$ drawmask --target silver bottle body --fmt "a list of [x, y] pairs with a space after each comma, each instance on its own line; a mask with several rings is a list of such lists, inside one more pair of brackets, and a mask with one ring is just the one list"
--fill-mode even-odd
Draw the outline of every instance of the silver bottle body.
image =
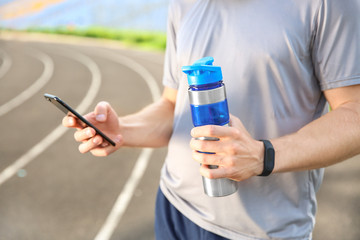
[[[236, 192], [238, 188], [238, 184], [237, 182], [227, 178], [211, 179], [202, 176], [204, 192], [211, 197], [220, 197], [227, 196]], [[214, 89], [205, 90], [201, 91], [194, 91], [188, 90], [190, 104], [195, 106], [206, 105], [221, 102], [226, 100], [226, 96], [225, 85]], [[219, 139], [211, 137], [201, 137], [200, 140], [214, 141], [218, 141]], [[219, 166], [211, 165], [208, 167], [213, 169]]]

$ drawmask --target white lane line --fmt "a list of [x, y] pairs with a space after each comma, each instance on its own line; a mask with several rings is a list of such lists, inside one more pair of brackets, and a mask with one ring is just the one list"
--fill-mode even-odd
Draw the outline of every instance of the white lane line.
[[53, 74], [54, 68], [54, 64], [51, 58], [46, 54], [36, 50], [31, 50], [31, 55], [38, 59], [43, 63], [44, 67], [44, 69], [40, 77], [29, 87], [11, 100], [0, 106], [0, 117], [17, 107], [33, 96], [35, 94], [43, 87], [48, 83], [51, 78]]
[[154, 101], [158, 100], [161, 96], [160, 88], [159, 87], [155, 79], [151, 73], [144, 67], [140, 64], [134, 60], [130, 58], [123, 55], [121, 55], [112, 51], [109, 50], [105, 52], [94, 52], [94, 54], [100, 57], [108, 59], [118, 63], [121, 65], [125, 66], [130, 69], [137, 73], [143, 78], [149, 89], [151, 93], [152, 99]]
[[[111, 237], [116, 227], [120, 221], [127, 208], [134, 193], [137, 187], [145, 172], [151, 156], [153, 149], [148, 148], [144, 148], [141, 152], [132, 171], [132, 172], [123, 189], [119, 195], [116, 201], [105, 222], [96, 236], [94, 240], [109, 240]], [[109, 52], [97, 52], [95, 54], [101, 57], [109, 59], [114, 61], [131, 69], [142, 77], [148, 86], [150, 90], [152, 97], [153, 101], [155, 101], [161, 97], [160, 90], [154, 78], [150, 72], [144, 67], [135, 61], [127, 57]]]
[[142, 178], [143, 175], [146, 170], [148, 163], [153, 151], [154, 150], [150, 148], [146, 148], [142, 150], [140, 155], [137, 160], [130, 177], [127, 181], [121, 193], [118, 197], [113, 207], [104, 224], [99, 232], [95, 238], [95, 240], [105, 240], [110, 239], [116, 227], [120, 221], [132, 197], [137, 186]]
[[[134, 57], [147, 61], [151, 63], [157, 64], [163, 66], [164, 62], [164, 57], [161, 52], [157, 53], [148, 53], [147, 55], [143, 53], [143, 51], [136, 51], [127, 53], [133, 57]], [[156, 56], [157, 55], [159, 56]]]
[[[50, 146], [65, 133], [68, 129], [64, 127], [61, 124], [27, 152], [19, 158], [12, 164], [5, 169], [0, 173], [0, 186], [13, 176], [22, 168], [28, 164], [33, 160], [40, 154]], [[99, 69], [95, 62], [94, 62], [88, 57], [82, 54], [71, 51], [72, 52], [63, 50], [61, 55], [72, 58], [86, 66], [92, 74], [91, 84], [85, 96], [81, 102], [76, 108], [80, 113], [84, 113], [90, 106], [94, 100], [100, 88], [101, 80], [101, 74]]]
[[1, 49], [0, 50], [0, 56], [3, 60], [3, 62], [1, 66], [0, 67], [0, 79], [5, 76], [5, 75], [11, 67], [12, 65], [12, 61], [10, 57], [7, 52]]

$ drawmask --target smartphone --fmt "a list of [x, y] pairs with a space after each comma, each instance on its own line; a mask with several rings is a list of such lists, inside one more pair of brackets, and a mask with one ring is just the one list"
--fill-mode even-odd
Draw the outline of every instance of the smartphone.
[[47, 94], [44, 94], [45, 99], [52, 103], [53, 104], [59, 109], [67, 115], [74, 117], [78, 119], [80, 124], [83, 128], [88, 127], [86, 126], [93, 128], [96, 132], [98, 134], [109, 143], [113, 146], [117, 145], [108, 137], [102, 132], [98, 129], [92, 124], [84, 118], [77, 112], [67, 104], [58, 97], [50, 94], [45, 93]]

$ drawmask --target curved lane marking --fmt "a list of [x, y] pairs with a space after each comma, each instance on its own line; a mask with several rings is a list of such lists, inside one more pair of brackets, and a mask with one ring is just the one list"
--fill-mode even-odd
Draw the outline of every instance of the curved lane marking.
[[3, 61], [2, 65], [0, 67], [0, 79], [3, 78], [11, 67], [12, 65], [12, 61], [8, 53], [5, 51], [1, 49], [0, 50], [0, 56], [2, 57]]
[[[132, 171], [132, 172], [123, 189], [119, 195], [105, 222], [98, 233], [94, 239], [97, 240], [106, 240], [110, 239], [116, 227], [120, 221], [124, 213], [128, 206], [133, 195], [137, 187], [145, 172], [149, 162], [154, 149], [150, 148], [144, 148], [141, 152]], [[158, 100], [161, 96], [160, 90], [157, 84], [155, 79], [149, 71], [144, 67], [132, 59], [119, 54], [115, 54], [109, 51], [105, 53], [103, 52], [96, 52], [95, 55], [111, 60], [127, 67], [137, 73], [143, 78], [147, 85], [151, 93], [153, 101]]]
[[143, 78], [149, 89], [151, 93], [152, 99], [154, 102], [158, 100], [161, 96], [160, 88], [159, 87], [155, 79], [151, 73], [144, 67], [140, 64], [134, 60], [130, 58], [123, 55], [116, 54], [112, 51], [107, 50], [109, 51], [103, 52], [96, 52], [95, 54], [100, 57], [109, 59], [120, 64], [121, 65], [125, 66], [130, 69], [137, 73]]
[[159, 54], [159, 57], [155, 57], [155, 58], [151, 56], [151, 59], [149, 56], [145, 56], [141, 51], [135, 51], [137, 52], [133, 52], [127, 53], [133, 57], [140, 58], [138, 59], [144, 60], [148, 62], [163, 66], [165, 60], [165, 56], [161, 56], [161, 58], [159, 61], [160, 54], [161, 53], [157, 53], [155, 54]]
[[[13, 176], [22, 168], [28, 164], [50, 146], [65, 133], [68, 129], [64, 127], [60, 124], [49, 134], [27, 152], [19, 158], [12, 164], [5, 169], [0, 173], [0, 186]], [[92, 77], [90, 86], [85, 96], [81, 102], [76, 108], [79, 113], [85, 112], [90, 106], [97, 94], [100, 88], [101, 80], [101, 74], [99, 69], [95, 62], [94, 62], [88, 57], [82, 54], [73, 51], [69, 52], [64, 50], [60, 55], [62, 55], [66, 57], [70, 57], [81, 63], [87, 67], [91, 73]], [[65, 55], [64, 52], [68, 52]]]
[[44, 66], [44, 69], [41, 75], [32, 85], [15, 97], [9, 101], [0, 106], [0, 117], [4, 115], [15, 108], [19, 106], [34, 95], [35, 94], [43, 87], [47, 84], [53, 75], [54, 69], [54, 65], [53, 61], [48, 55], [37, 50], [32, 49], [31, 52], [30, 50], [32, 56], [33, 56], [42, 62]]

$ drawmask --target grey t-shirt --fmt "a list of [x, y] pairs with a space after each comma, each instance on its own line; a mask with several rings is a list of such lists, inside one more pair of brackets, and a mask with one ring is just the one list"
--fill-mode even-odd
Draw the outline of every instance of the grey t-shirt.
[[201, 0], [174, 0], [170, 2], [169, 14], [168, 37], [164, 75], [164, 85], [178, 90], [173, 131], [166, 160], [162, 170], [160, 185], [164, 194], [174, 206], [193, 222], [205, 229], [231, 239], [310, 239], [315, 221], [316, 205], [316, 193], [322, 181], [323, 169], [275, 174], [265, 177], [254, 177], [238, 183], [239, 189], [237, 193], [223, 198], [211, 198], [203, 193], [202, 179], [199, 173], [199, 164], [192, 159], [189, 145], [192, 123], [187, 91], [188, 86], [186, 76], [181, 70], [181, 66], [188, 65], [205, 56], [212, 56], [215, 60], [214, 65], [221, 66], [226, 87], [230, 112], [240, 118], [246, 128], [255, 139], [270, 139], [295, 132], [308, 123], [320, 117], [324, 112], [326, 101], [321, 91], [333, 88], [360, 84], [360, 1], [355, 0]]

